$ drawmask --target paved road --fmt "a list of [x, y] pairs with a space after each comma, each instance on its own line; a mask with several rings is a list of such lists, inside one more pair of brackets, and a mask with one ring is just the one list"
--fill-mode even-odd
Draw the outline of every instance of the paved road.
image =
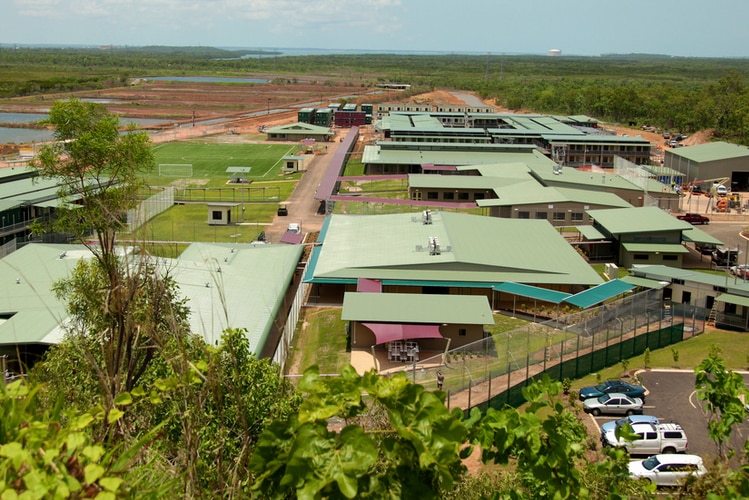
[[324, 143], [327, 148], [325, 152], [314, 156], [307, 164], [307, 169], [303, 174], [292, 194], [286, 202], [289, 216], [275, 216], [272, 224], [265, 228], [266, 240], [270, 243], [278, 243], [291, 222], [300, 224], [302, 233], [312, 233], [320, 230], [324, 219], [324, 214], [320, 212], [320, 201], [313, 199], [317, 189], [329, 165], [330, 161], [340, 144], [340, 138], [347, 134], [349, 129], [339, 129], [333, 142]]

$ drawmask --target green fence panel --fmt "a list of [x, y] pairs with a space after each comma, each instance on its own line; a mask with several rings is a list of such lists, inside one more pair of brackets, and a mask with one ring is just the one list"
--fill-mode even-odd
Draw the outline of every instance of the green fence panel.
[[[682, 341], [684, 333], [684, 325], [680, 323], [635, 337], [593, 352], [584, 354], [574, 359], [569, 359], [549, 368], [533, 378], [540, 378], [545, 372], [553, 379], [559, 380], [580, 378], [588, 375], [632, 357], [644, 353], [646, 348], [654, 349], [666, 347]], [[507, 405], [515, 407], [522, 405], [525, 401], [522, 394], [522, 388], [530, 383], [532, 379], [517, 384], [504, 391], [500, 392], [489, 400], [476, 406], [483, 412], [489, 407], [501, 408]]]

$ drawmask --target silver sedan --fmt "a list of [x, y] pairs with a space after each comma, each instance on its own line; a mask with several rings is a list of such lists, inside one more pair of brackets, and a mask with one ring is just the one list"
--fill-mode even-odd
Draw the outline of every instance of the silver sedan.
[[621, 393], [605, 394], [597, 398], [586, 399], [583, 403], [584, 411], [595, 416], [603, 414], [630, 415], [637, 414], [641, 414], [643, 409], [643, 401], [639, 398], [633, 398]]

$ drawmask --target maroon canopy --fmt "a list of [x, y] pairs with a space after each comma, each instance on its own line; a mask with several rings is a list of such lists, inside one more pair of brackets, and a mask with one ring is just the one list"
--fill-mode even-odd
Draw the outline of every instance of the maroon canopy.
[[386, 323], [375, 323], [363, 322], [362, 324], [371, 330], [375, 335], [377, 345], [388, 342], [396, 341], [431, 338], [443, 338], [439, 330], [440, 325], [432, 324], [408, 324]]
[[357, 283], [357, 292], [361, 292], [382, 293], [382, 284], [381, 280], [377, 280], [364, 278], [358, 278]]

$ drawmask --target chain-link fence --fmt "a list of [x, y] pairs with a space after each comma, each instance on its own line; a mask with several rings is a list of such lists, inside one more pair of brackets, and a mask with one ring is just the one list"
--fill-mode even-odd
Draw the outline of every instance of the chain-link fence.
[[532, 378], [545, 373], [558, 380], [578, 378], [595, 372], [642, 353], [648, 348], [652, 350], [673, 344], [703, 331], [707, 310], [688, 306], [674, 307], [662, 301], [660, 291], [648, 290], [609, 304], [539, 323], [533, 323], [519, 329], [494, 335], [429, 359], [422, 360], [408, 371], [414, 382], [436, 388], [436, 372], [440, 369], [444, 376], [443, 390], [448, 391], [448, 404], [453, 407], [494, 406], [522, 404], [521, 390]]
[[135, 231], [152, 218], [173, 206], [174, 204], [174, 187], [166, 187], [160, 191], [139, 203], [138, 207], [127, 212], [127, 227], [128, 232]]

